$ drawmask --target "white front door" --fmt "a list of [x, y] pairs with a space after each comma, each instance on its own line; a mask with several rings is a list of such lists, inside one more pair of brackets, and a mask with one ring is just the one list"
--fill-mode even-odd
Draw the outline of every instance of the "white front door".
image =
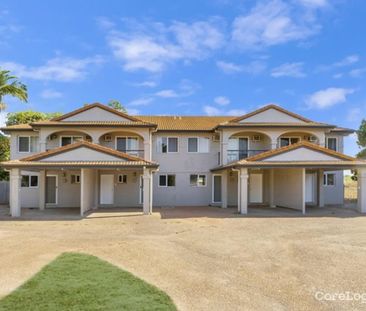
[[47, 175], [46, 178], [46, 204], [57, 204], [58, 202], [58, 176], [56, 175]]
[[305, 190], [305, 202], [308, 203], [312, 203], [315, 201], [314, 198], [314, 190], [315, 184], [314, 186], [315, 180], [315, 175], [312, 173], [308, 173], [307, 175], [306, 173]]
[[100, 177], [100, 204], [113, 204], [114, 202], [114, 175], [110, 174], [102, 174]]
[[249, 202], [252, 203], [263, 203], [263, 175], [261, 174], [250, 174], [249, 179]]

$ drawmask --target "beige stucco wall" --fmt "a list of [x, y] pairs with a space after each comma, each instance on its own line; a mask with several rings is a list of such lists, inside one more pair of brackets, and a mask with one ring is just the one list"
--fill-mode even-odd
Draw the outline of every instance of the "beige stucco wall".
[[97, 108], [99, 107], [95, 107], [82, 112], [81, 112], [76, 115], [71, 116], [63, 120], [64, 121], [129, 121], [129, 120], [113, 113], [107, 111], [103, 109]]

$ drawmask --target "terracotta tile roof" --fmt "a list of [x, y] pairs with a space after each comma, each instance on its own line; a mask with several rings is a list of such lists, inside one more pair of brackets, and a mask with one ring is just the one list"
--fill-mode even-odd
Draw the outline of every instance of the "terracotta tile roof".
[[94, 127], [156, 127], [156, 124], [149, 123], [142, 121], [54, 121], [50, 120], [48, 121], [42, 121], [31, 123], [31, 126], [35, 127], [46, 126], [52, 126], [71, 127], [75, 126]]
[[332, 129], [329, 131], [334, 132], [341, 132], [349, 134], [355, 133], [356, 131], [357, 130], [346, 128], [341, 127], [337, 127]]
[[260, 113], [270, 109], [274, 109], [288, 115], [305, 122], [312, 122], [312, 121], [300, 115], [294, 113], [283, 108], [279, 106], [274, 104], [270, 104], [263, 107], [254, 111], [236, 118], [231, 120], [233, 122], [238, 122], [243, 120]]
[[157, 129], [161, 131], [212, 131], [219, 123], [226, 122], [233, 118], [232, 116], [139, 116], [139, 119], [143, 121], [157, 124]]
[[139, 121], [139, 119], [135, 117], [133, 117], [129, 115], [107, 106], [100, 103], [92, 103], [94, 104], [89, 104], [82, 107], [73, 111], [52, 119], [52, 121], [61, 121], [65, 119], [80, 113], [96, 107], [122, 117], [132, 121]]
[[293, 127], [300, 128], [298, 127], [322, 128], [332, 128], [335, 126], [333, 125], [317, 122], [299, 123], [294, 123], [272, 122], [271, 123], [265, 122], [267, 123], [261, 122], [248, 122], [244, 123], [234, 122], [228, 121], [230, 122], [221, 123], [215, 128], [232, 128], [239, 127], [243, 128], [254, 127]]
[[[157, 165], [157, 163], [150, 161], [145, 160], [139, 157], [133, 156], [123, 152], [96, 144], [91, 143], [86, 141], [82, 141], [53, 149], [26, 157], [22, 158], [17, 161], [22, 162], [29, 162], [38, 161], [49, 157], [82, 147], [84, 147], [101, 152], [107, 154], [129, 161], [134, 162], [142, 162], [146, 164], [153, 165]], [[81, 161], [84, 162], [86, 161]]]
[[5, 131], [11, 130], [13, 131], [20, 130], [18, 131], [27, 130], [33, 130], [32, 126], [29, 124], [18, 124], [16, 125], [12, 125], [0, 128], [0, 130]]

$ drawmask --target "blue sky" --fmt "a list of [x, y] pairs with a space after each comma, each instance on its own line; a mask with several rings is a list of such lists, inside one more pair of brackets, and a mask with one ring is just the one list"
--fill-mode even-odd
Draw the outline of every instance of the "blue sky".
[[[80, 0], [58, 1], [34, 0], [30, 1], [4, 0], [0, 2], [0, 66], [13, 71], [29, 87], [29, 104], [23, 104], [8, 98], [9, 112], [27, 109], [67, 112], [90, 102], [106, 102], [111, 99], [119, 99], [132, 114], [239, 115], [269, 103], [274, 103], [312, 119], [357, 129], [361, 119], [366, 116], [366, 49], [365, 30], [366, 2], [361, 0], [266, 0], [258, 1], [220, 0], [182, 1], [92, 1]], [[353, 154], [357, 152], [355, 137], [346, 140], [346, 153]]]

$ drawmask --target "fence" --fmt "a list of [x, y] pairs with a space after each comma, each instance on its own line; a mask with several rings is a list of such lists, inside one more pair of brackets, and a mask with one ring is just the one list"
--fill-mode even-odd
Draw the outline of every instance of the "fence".
[[0, 181], [0, 204], [8, 204], [9, 202], [9, 182], [7, 181]]

